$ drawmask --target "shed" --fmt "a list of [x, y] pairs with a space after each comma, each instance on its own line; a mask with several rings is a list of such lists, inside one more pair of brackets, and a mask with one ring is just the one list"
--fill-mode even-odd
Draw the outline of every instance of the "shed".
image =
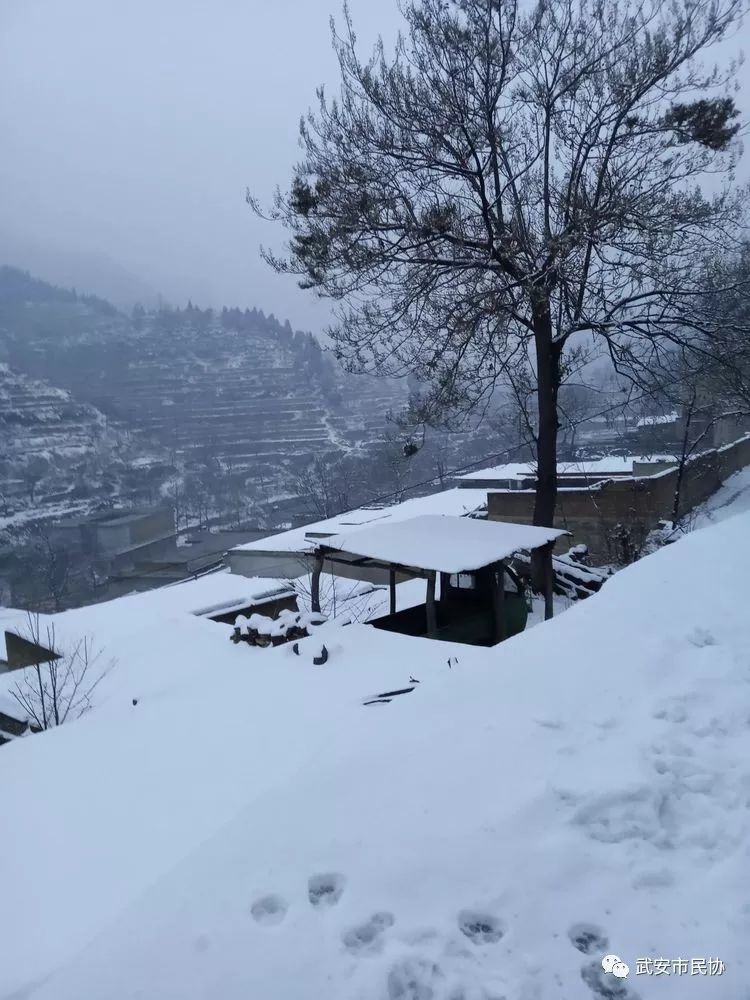
[[[508, 564], [515, 553], [543, 550], [545, 563], [545, 618], [552, 617], [553, 586], [552, 549], [556, 540], [568, 532], [559, 529], [439, 515], [425, 515], [401, 521], [386, 523], [324, 539], [315, 547], [312, 586], [312, 608], [319, 611], [320, 576], [326, 564], [356, 568], [378, 568], [388, 572], [390, 584], [390, 614], [371, 623], [377, 627], [408, 634], [490, 646], [524, 629], [526, 620], [526, 603], [521, 582]], [[426, 579], [425, 604], [398, 612], [395, 599], [397, 579], [422, 578]]]

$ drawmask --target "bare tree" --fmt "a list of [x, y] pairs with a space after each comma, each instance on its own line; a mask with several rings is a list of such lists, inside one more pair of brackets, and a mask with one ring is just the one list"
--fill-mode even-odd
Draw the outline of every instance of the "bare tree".
[[73, 587], [75, 563], [82, 565], [84, 561], [82, 554], [74, 554], [70, 547], [55, 538], [48, 523], [37, 521], [29, 524], [17, 537], [12, 560], [14, 600], [23, 606], [34, 610], [51, 609], [55, 611], [62, 611]]
[[30, 503], [34, 504], [36, 496], [36, 488], [39, 483], [49, 471], [50, 465], [48, 459], [41, 455], [30, 455], [23, 464], [21, 471], [22, 478], [26, 487]]
[[72, 565], [71, 554], [68, 548], [62, 544], [55, 541], [50, 532], [48, 524], [39, 524], [35, 532], [37, 549], [40, 555], [40, 566], [55, 612], [63, 609], [64, 602], [70, 588]]
[[571, 378], [568, 382], [561, 384], [558, 401], [558, 409], [563, 420], [560, 427], [559, 450], [563, 458], [574, 459], [577, 453], [579, 427], [586, 421], [589, 415], [597, 411], [597, 403], [601, 409], [603, 394], [601, 389], [595, 388], [584, 381]]
[[311, 463], [294, 477], [295, 488], [305, 505], [307, 514], [316, 519], [326, 519], [345, 510], [354, 502], [355, 482], [353, 470], [346, 461], [340, 459], [331, 461], [321, 456], [316, 456]]
[[677, 407], [680, 417], [680, 439], [677, 451], [677, 473], [671, 519], [676, 527], [683, 517], [682, 494], [687, 465], [701, 453], [713, 447], [712, 432], [718, 423], [732, 419], [738, 421], [750, 417], [750, 394], [734, 393], [727, 395], [722, 392], [725, 375], [722, 366], [708, 366], [696, 373], [688, 372], [664, 392], [673, 406]]
[[[617, 369], [637, 378], [665, 346], [678, 342], [700, 352], [719, 343], [722, 334], [704, 300], [708, 258], [737, 244], [745, 191], [731, 187], [736, 159], [737, 111], [730, 93], [736, 69], [704, 70], [698, 59], [739, 24], [744, 0], [648, 0], [622, 4], [612, 0], [545, 0], [527, 9], [519, 0], [413, 0], [403, 8], [408, 28], [390, 57], [381, 41], [368, 61], [360, 59], [348, 11], [342, 33], [332, 32], [341, 72], [341, 97], [330, 102], [321, 89], [318, 109], [300, 124], [303, 151], [288, 193], [277, 192], [272, 215], [292, 233], [287, 257], [264, 253], [271, 265], [334, 301], [338, 321], [330, 332], [337, 354], [349, 368], [393, 375], [413, 373], [426, 388], [422, 401], [424, 418], [475, 410], [518, 365], [531, 373], [534, 394], [533, 433], [538, 467], [534, 524], [554, 523], [560, 388], [569, 351], [599, 339]], [[702, 194], [700, 183], [710, 172], [717, 194]]]
[[380, 442], [372, 448], [370, 460], [372, 473], [371, 478], [373, 492], [377, 495], [388, 496], [389, 502], [400, 503], [405, 499], [411, 484], [412, 459], [416, 456], [422, 445], [408, 436], [405, 440], [397, 426], [387, 428]]
[[91, 699], [95, 690], [112, 665], [103, 663], [102, 651], [95, 648], [90, 638], [84, 637], [67, 648], [59, 649], [54, 625], [42, 629], [39, 616], [29, 615], [27, 634], [24, 638], [35, 650], [35, 657], [32, 663], [22, 671], [22, 676], [9, 691], [31, 723], [34, 729], [47, 730], [84, 715], [91, 707]]
[[[386, 586], [370, 584], [361, 580], [344, 578], [336, 575], [332, 572], [321, 575], [318, 596], [319, 610], [331, 620], [343, 614], [349, 623], [361, 623], [387, 611], [388, 605], [388, 592]], [[297, 595], [298, 608], [303, 611], [311, 610], [314, 605], [312, 581], [312, 573], [309, 561], [300, 556], [299, 562], [299, 574], [290, 584]]]

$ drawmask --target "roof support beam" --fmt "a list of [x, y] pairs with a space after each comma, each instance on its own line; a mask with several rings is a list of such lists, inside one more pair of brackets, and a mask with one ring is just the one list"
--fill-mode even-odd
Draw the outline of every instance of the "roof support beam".
[[436, 572], [431, 572], [427, 578], [426, 601], [426, 615], [427, 633], [429, 637], [436, 638], [437, 634], [437, 621], [435, 595], [436, 589]]
[[491, 579], [494, 639], [496, 643], [502, 642], [506, 637], [505, 606], [505, 562], [500, 562], [491, 568]]
[[554, 614], [554, 575], [553, 560], [552, 556], [554, 547], [554, 541], [544, 546], [542, 552], [544, 575], [545, 620], [551, 619]]
[[311, 610], [320, 614], [320, 580], [323, 568], [324, 559], [321, 553], [316, 553], [315, 555], [312, 575], [311, 580]]
[[368, 557], [343, 558], [344, 551], [335, 549], [328, 549], [320, 545], [316, 550], [316, 555], [320, 555], [330, 563], [345, 566], [359, 568], [363, 567], [382, 569], [388, 571], [392, 569], [398, 573], [411, 578], [427, 579], [429, 571], [404, 565], [399, 563], [376, 559]]

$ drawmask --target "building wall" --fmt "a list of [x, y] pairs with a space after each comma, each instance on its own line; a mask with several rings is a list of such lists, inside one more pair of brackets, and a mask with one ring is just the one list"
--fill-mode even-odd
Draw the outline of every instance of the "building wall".
[[661, 462], [633, 462], [632, 476], [636, 478], [656, 475], [667, 470], [675, 467], [676, 461], [663, 461]]
[[[677, 468], [648, 477], [611, 481], [592, 489], [564, 490], [559, 493], [556, 526], [571, 531], [572, 537], [558, 541], [558, 551], [574, 544], [586, 544], [594, 560], [598, 562], [613, 561], [623, 557], [624, 531], [636, 551], [660, 519], [671, 518], [678, 475]], [[684, 515], [709, 498], [729, 476], [750, 464], [750, 436], [725, 447], [707, 452], [686, 464], [680, 491], [681, 496], [680, 513]], [[525, 492], [492, 492], [488, 494], [488, 514], [491, 520], [528, 523], [533, 519], [534, 491]]]
[[[292, 579], [300, 577], [312, 571], [312, 560], [301, 552], [277, 552], [257, 550], [234, 550], [227, 555], [231, 572], [248, 577], [266, 577], [282, 579]], [[335, 576], [386, 586], [389, 582], [388, 570], [352, 566], [351, 568], [340, 563], [335, 563], [335, 569], [327, 560], [324, 565], [324, 574], [330, 575], [333, 568]], [[407, 577], [397, 573], [396, 582], [403, 582]]]
[[232, 573], [248, 577], [256, 577], [282, 579], [291, 579], [304, 575], [310, 568], [302, 554], [295, 552], [282, 552], [267, 550], [231, 550], [228, 555], [228, 562]]
[[125, 566], [147, 568], [154, 563], [169, 562], [173, 556], [177, 554], [176, 541], [174, 535], [166, 538], [159, 538], [123, 553], [112, 560], [113, 567], [119, 569]]
[[130, 523], [130, 545], [137, 546], [175, 532], [174, 511], [169, 508], [160, 508], [147, 513]]
[[726, 417], [719, 420], [713, 425], [712, 432], [712, 442], [714, 447], [720, 447], [737, 440], [740, 436], [750, 432], [750, 415], [740, 416]]
[[130, 546], [130, 532], [128, 524], [116, 521], [112, 523], [98, 524], [94, 526], [94, 550], [100, 557], [107, 557]]
[[135, 517], [124, 516], [121, 520], [114, 517], [111, 522], [100, 523], [96, 525], [98, 550], [102, 555], [142, 545], [175, 532], [173, 512], [167, 508], [160, 508]]

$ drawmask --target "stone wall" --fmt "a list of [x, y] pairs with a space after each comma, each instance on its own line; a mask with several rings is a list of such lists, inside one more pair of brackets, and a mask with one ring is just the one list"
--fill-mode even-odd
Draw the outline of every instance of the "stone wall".
[[713, 425], [712, 432], [712, 445], [717, 448], [735, 441], [743, 435], [750, 433], [750, 414], [737, 415], [725, 417], [720, 419]]
[[[678, 476], [677, 468], [650, 476], [608, 481], [596, 487], [577, 489], [560, 489], [555, 526], [571, 531], [572, 538], [562, 538], [556, 548], [563, 550], [574, 544], [586, 544], [595, 562], [621, 561], [637, 554], [646, 536], [661, 519], [671, 519]], [[724, 447], [701, 454], [685, 465], [680, 492], [680, 514], [684, 515], [709, 498], [735, 472], [750, 464], [750, 435]], [[488, 492], [489, 519], [522, 523], [532, 523], [534, 491]]]

